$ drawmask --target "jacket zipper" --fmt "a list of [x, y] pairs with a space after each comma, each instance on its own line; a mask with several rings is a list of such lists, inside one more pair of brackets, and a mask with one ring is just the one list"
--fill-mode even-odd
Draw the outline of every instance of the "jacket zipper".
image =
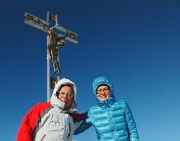
[[70, 135], [71, 131], [71, 126], [69, 122], [69, 132], [67, 138], [68, 139]]

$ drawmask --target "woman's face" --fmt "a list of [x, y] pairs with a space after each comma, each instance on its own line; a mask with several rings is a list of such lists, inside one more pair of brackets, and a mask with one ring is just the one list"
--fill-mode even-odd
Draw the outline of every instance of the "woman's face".
[[105, 85], [106, 86], [99, 86], [96, 91], [97, 97], [102, 101], [103, 101], [109, 98], [110, 96], [110, 91], [109, 87]]
[[69, 86], [64, 86], [58, 91], [58, 95], [57, 98], [65, 104], [64, 107], [65, 110], [68, 106], [69, 107], [73, 100], [73, 96], [74, 96], [72, 88]]

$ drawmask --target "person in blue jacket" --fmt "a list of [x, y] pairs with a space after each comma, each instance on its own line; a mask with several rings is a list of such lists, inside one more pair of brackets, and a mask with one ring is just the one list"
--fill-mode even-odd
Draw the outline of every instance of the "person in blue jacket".
[[[139, 141], [139, 138], [137, 130], [135, 121], [133, 117], [133, 115], [130, 108], [126, 102], [122, 100], [116, 101], [115, 100], [113, 84], [105, 77], [99, 77], [94, 80], [93, 85], [93, 93], [94, 93], [97, 100], [97, 106], [94, 106], [90, 107], [86, 121], [88, 125], [93, 125], [95, 129], [98, 141]], [[83, 128], [86, 130], [87, 126], [83, 126], [79, 131], [82, 132]]]

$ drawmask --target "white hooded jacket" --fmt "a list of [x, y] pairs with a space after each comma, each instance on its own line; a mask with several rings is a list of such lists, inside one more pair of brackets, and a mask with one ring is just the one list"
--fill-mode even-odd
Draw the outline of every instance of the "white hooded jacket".
[[74, 123], [72, 116], [71, 117], [70, 113], [74, 113], [77, 111], [75, 102], [70, 105], [65, 111], [64, 109], [64, 103], [59, 100], [56, 95], [56, 93], [62, 85], [67, 85], [65, 84], [71, 85], [72, 88], [74, 92], [74, 99], [76, 96], [76, 88], [75, 84], [71, 81], [67, 79], [63, 78], [57, 83], [55, 87], [52, 95], [51, 100], [52, 107], [45, 112], [42, 116], [40, 121], [35, 131], [34, 137], [35, 141], [72, 141], [72, 137], [74, 133], [74, 132], [78, 127], [82, 121]]
[[69, 107], [64, 110], [64, 103], [59, 100], [56, 95], [56, 93], [62, 85], [67, 85], [65, 84], [71, 85], [73, 90], [74, 90], [74, 99], [76, 96], [76, 88], [75, 84], [71, 81], [67, 79], [63, 78], [56, 85], [54, 89], [53, 93], [51, 97], [51, 102], [49, 103], [39, 103], [37, 104], [32, 108], [30, 110], [26, 115], [23, 120], [19, 129], [17, 136], [16, 141], [72, 141], [72, 137], [74, 133], [76, 130], [86, 117], [86, 113], [82, 114], [75, 114], [76, 112], [76, 108], [75, 99], [74, 101]]

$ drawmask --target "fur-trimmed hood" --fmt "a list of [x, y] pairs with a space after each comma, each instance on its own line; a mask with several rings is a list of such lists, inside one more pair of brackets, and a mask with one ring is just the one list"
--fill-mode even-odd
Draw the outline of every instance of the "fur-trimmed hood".
[[[76, 108], [76, 97], [77, 89], [75, 84], [71, 80], [64, 78], [63, 77], [60, 81], [59, 80], [57, 84], [56, 84], [51, 97], [51, 104], [56, 107], [60, 108], [62, 111], [67, 112], [73, 113], [77, 111]], [[64, 103], [59, 100], [56, 95], [57, 91], [59, 90], [62, 85], [66, 85], [66, 84], [71, 86], [74, 92], [74, 100], [70, 106], [66, 109], [64, 109]]]

